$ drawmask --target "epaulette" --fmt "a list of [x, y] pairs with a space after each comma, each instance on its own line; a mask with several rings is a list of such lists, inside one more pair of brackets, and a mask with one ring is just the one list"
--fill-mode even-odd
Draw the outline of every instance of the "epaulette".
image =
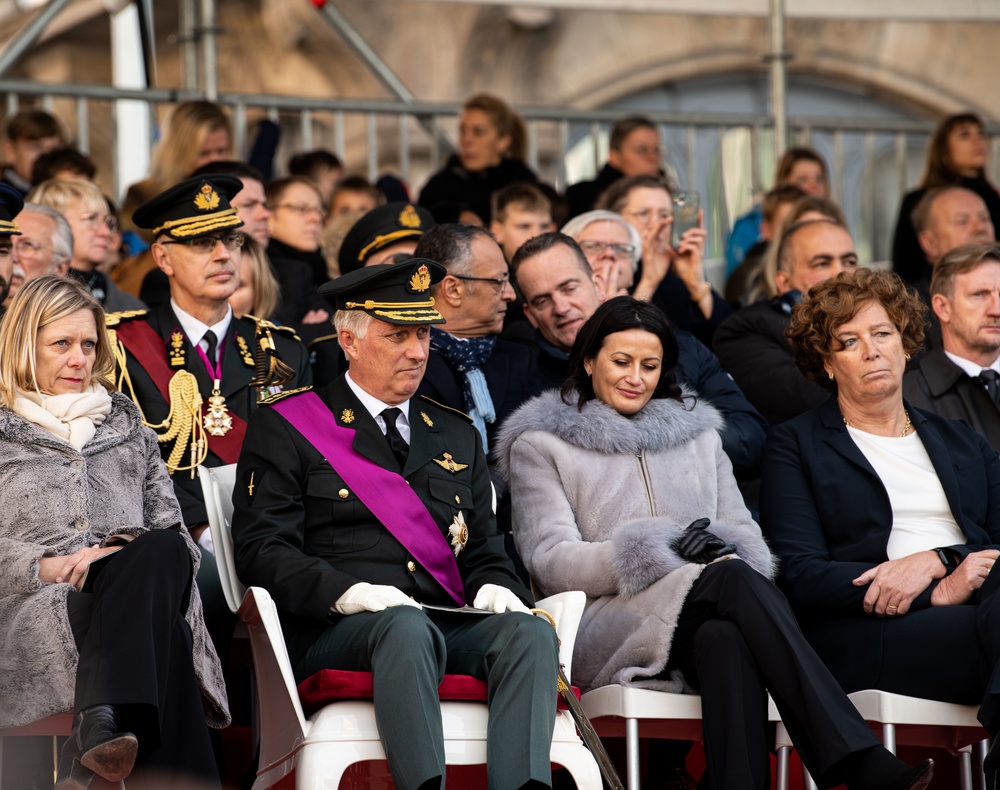
[[459, 416], [471, 424], [473, 424], [472, 418], [466, 413], [440, 403], [425, 395], [421, 395], [420, 398], [434, 405], [439, 408], [453, 413]]
[[262, 405], [269, 405], [277, 402], [289, 396], [312, 390], [313, 389], [312, 385], [279, 392], [272, 395], [259, 402]]
[[146, 315], [148, 310], [127, 310], [125, 311], [114, 312], [105, 314], [105, 322], [106, 328], [112, 328], [118, 326], [121, 322], [131, 320]]
[[333, 334], [329, 335], [323, 336], [313, 339], [307, 345], [308, 348], [312, 348], [316, 344], [333, 340], [335, 341], [338, 340], [338, 334]]
[[301, 339], [292, 327], [278, 325], [268, 320], [259, 318], [247, 313], [243, 317], [251, 320], [263, 328], [278, 332], [286, 336], [293, 338], [301, 343]]

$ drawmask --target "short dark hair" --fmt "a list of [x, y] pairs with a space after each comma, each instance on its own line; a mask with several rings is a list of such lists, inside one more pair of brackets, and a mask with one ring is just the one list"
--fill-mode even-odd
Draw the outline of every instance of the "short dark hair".
[[425, 258], [442, 264], [451, 275], [464, 274], [471, 270], [471, 244], [477, 238], [485, 238], [495, 242], [492, 235], [482, 227], [457, 223], [435, 224], [421, 237], [413, 254], [413, 258]]
[[532, 238], [525, 242], [515, 253], [510, 263], [510, 275], [516, 281], [519, 267], [526, 260], [541, 254], [560, 244], [569, 248], [576, 256], [581, 269], [588, 277], [593, 277], [593, 269], [579, 245], [572, 237], [560, 232], [548, 232]]
[[855, 317], [865, 305], [873, 302], [882, 306], [901, 336], [905, 354], [914, 354], [922, 349], [925, 331], [927, 308], [896, 274], [868, 268], [860, 268], [854, 271], [845, 271], [811, 288], [807, 299], [803, 299], [793, 310], [790, 325], [785, 333], [791, 347], [796, 364], [805, 376], [826, 389], [836, 390], [837, 382], [829, 378], [824, 364], [830, 353], [837, 351], [835, 330]]
[[90, 157], [71, 146], [62, 146], [50, 150], [40, 155], [34, 162], [31, 179], [33, 184], [37, 184], [47, 180], [64, 171], [72, 171], [84, 179], [92, 180], [97, 170], [95, 163]]
[[972, 190], [958, 184], [949, 184], [929, 188], [921, 198], [911, 213], [911, 218], [914, 228], [918, 234], [928, 229], [934, 204], [938, 198], [950, 192], [957, 191], [969, 192], [982, 200], [982, 197]]
[[245, 162], [234, 160], [224, 160], [207, 163], [198, 168], [191, 174], [192, 176], [229, 175], [241, 179], [249, 178], [264, 184], [264, 178], [260, 171]]
[[569, 375], [561, 390], [561, 397], [568, 405], [573, 394], [577, 393], [577, 407], [582, 410], [584, 404], [596, 398], [591, 377], [586, 374], [585, 361], [595, 357], [602, 347], [606, 338], [611, 334], [637, 328], [650, 332], [658, 337], [664, 350], [659, 381], [652, 398], [668, 398], [684, 403], [684, 397], [681, 389], [677, 384], [674, 372], [678, 361], [679, 349], [674, 332], [667, 317], [660, 308], [649, 302], [641, 301], [629, 296], [619, 296], [603, 302], [580, 329], [569, 356]]
[[609, 145], [610, 150], [620, 151], [627, 137], [636, 129], [643, 128], [658, 132], [657, 126], [652, 120], [645, 116], [639, 115], [631, 115], [620, 119], [615, 122], [611, 129]]
[[21, 140], [37, 140], [47, 137], [57, 137], [64, 140], [63, 129], [58, 119], [47, 111], [40, 109], [27, 109], [17, 112], [6, 121], [4, 134], [7, 139], [12, 141]]
[[803, 146], [788, 148], [782, 156], [777, 167], [775, 182], [779, 184], [786, 182], [795, 166], [799, 161], [809, 161], [818, 164], [822, 170], [824, 181], [829, 182], [828, 170], [825, 162], [818, 152], [811, 148]]
[[269, 182], [265, 187], [266, 198], [268, 203], [268, 207], [272, 208], [276, 202], [280, 200], [288, 188], [294, 184], [301, 184], [307, 186], [316, 192], [320, 199], [322, 205], [323, 199], [319, 189], [313, 181], [302, 176], [287, 176], [287, 177], [275, 179]]
[[780, 184], [766, 193], [762, 202], [762, 211], [764, 219], [768, 221], [773, 220], [780, 206], [797, 202], [808, 197], [807, 193], [797, 186], [790, 184]]
[[777, 269], [789, 272], [788, 259], [790, 252], [790, 240], [802, 230], [811, 227], [821, 224], [827, 224], [847, 230], [841, 223], [832, 218], [825, 217], [813, 219], [803, 220], [794, 222], [784, 229], [779, 244], [776, 257]]
[[288, 162], [288, 171], [290, 175], [297, 175], [312, 178], [320, 171], [326, 169], [339, 169], [343, 167], [341, 160], [337, 155], [327, 149], [318, 149], [293, 155]]
[[950, 299], [954, 292], [954, 281], [957, 276], [975, 268], [984, 261], [995, 261], [1000, 262], [1000, 244], [994, 242], [987, 244], [974, 244], [962, 245], [947, 252], [934, 266], [930, 286], [931, 295], [939, 293]]
[[602, 193], [597, 202], [595, 208], [608, 210], [620, 213], [627, 202], [629, 194], [635, 189], [639, 188], [662, 189], [672, 196], [672, 191], [664, 178], [657, 176], [642, 174], [619, 179], [613, 183]]

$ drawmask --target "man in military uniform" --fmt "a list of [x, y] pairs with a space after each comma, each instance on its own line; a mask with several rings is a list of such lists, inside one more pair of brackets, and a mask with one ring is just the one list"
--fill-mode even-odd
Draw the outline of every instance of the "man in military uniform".
[[[233, 533], [238, 574], [248, 584], [267, 587], [279, 607], [288, 648], [299, 681], [324, 668], [372, 671], [376, 718], [394, 782], [402, 790], [443, 787], [445, 765], [438, 685], [445, 672], [473, 675], [487, 681], [492, 692], [487, 767], [493, 788], [549, 787], [549, 751], [555, 713], [558, 650], [551, 626], [527, 612], [532, 600], [505, 555], [492, 510], [490, 480], [479, 434], [464, 415], [415, 396], [429, 355], [429, 325], [444, 322], [430, 295], [431, 284], [445, 277], [444, 267], [424, 259], [359, 269], [321, 287], [336, 303], [335, 326], [349, 361], [349, 372], [320, 390], [278, 395], [252, 416], [237, 471]], [[477, 608], [481, 613], [433, 611], [420, 605]]]
[[13, 235], [21, 235], [14, 219], [23, 207], [23, 199], [18, 191], [5, 183], [0, 182], [0, 317], [4, 311], [2, 304], [6, 299], [11, 285], [13, 270]]

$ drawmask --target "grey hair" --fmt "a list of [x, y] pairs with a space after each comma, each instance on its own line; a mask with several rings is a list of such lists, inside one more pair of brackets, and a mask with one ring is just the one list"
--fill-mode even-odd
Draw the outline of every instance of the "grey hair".
[[370, 325], [375, 319], [370, 315], [362, 310], [345, 310], [341, 309], [334, 312], [333, 323], [338, 334], [343, 329], [350, 331], [354, 336], [360, 339], [364, 338]]
[[642, 239], [639, 231], [620, 214], [616, 212], [604, 210], [592, 210], [576, 216], [564, 225], [561, 232], [579, 242], [578, 236], [590, 225], [596, 222], [605, 221], [614, 222], [625, 228], [629, 235], [630, 242], [636, 250], [632, 261], [633, 271], [637, 270], [638, 262], [642, 255]]
[[60, 264], [72, 260], [74, 241], [71, 227], [63, 214], [50, 206], [33, 202], [25, 202], [20, 213], [29, 213], [46, 217], [54, 221], [55, 231], [52, 237], [53, 250], [54, 254], [53, 269]]

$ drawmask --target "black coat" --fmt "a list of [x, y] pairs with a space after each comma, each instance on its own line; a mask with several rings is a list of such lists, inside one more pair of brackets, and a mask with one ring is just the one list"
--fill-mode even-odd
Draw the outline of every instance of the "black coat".
[[[913, 285], [922, 279], [929, 279], [931, 262], [927, 258], [919, 243], [917, 233], [912, 220], [912, 213], [928, 190], [918, 189], [908, 193], [903, 197], [896, 225], [892, 250], [893, 270], [909, 284]], [[1000, 196], [992, 185], [980, 178], [962, 178], [957, 185], [977, 193], [985, 202], [995, 229], [1000, 229]]]
[[[894, 518], [886, 488], [850, 435], [833, 398], [817, 408], [772, 429], [766, 449], [760, 500], [761, 527], [780, 563], [780, 582], [808, 637], [849, 691], [854, 677], [863, 682], [898, 671], [897, 667], [882, 669], [884, 640], [896, 638], [912, 624], [919, 628], [926, 610], [929, 617], [938, 610], [929, 604], [936, 580], [912, 602], [909, 615], [886, 619], [864, 614], [863, 601], [868, 588], [851, 583], [862, 573], [887, 560], [887, 545]], [[954, 518], [969, 542], [948, 548], [962, 558], [975, 551], [1000, 548], [1000, 459], [989, 445], [966, 425], [906, 405], [912, 424], [936, 470]], [[923, 642], [928, 652], [921, 657], [956, 651], [955, 641], [943, 632], [909, 635], [911, 645]], [[979, 650], [975, 633], [960, 634], [964, 649]], [[946, 615], [942, 629], [960, 618]], [[918, 690], [921, 678], [909, 678]]]
[[565, 194], [568, 205], [568, 218], [572, 218], [595, 208], [597, 201], [606, 189], [625, 176], [622, 172], [606, 162], [594, 180], [579, 182], [568, 187]]
[[973, 378], [948, 358], [943, 349], [937, 348], [923, 355], [918, 366], [905, 374], [903, 381], [903, 394], [910, 403], [917, 407], [949, 419], [966, 421], [978, 434], [984, 437], [995, 451], [1000, 452], [1000, 412], [980, 380]]
[[[226, 340], [219, 345], [223, 348], [221, 392], [230, 411], [245, 421], [257, 407], [257, 393], [248, 386], [254, 375], [254, 368], [245, 363], [236, 339], [241, 337], [252, 354], [255, 347], [256, 323], [248, 318], [237, 319], [233, 317]], [[171, 406], [163, 397], [138, 359], [128, 352], [126, 364], [136, 401], [147, 423], [157, 424], [167, 419]], [[185, 523], [190, 526], [206, 522], [207, 516], [199, 480], [189, 472], [177, 471], [171, 477]], [[273, 331], [272, 335], [281, 360], [295, 371], [297, 375], [283, 387], [291, 389], [309, 385], [312, 381], [307, 349], [297, 340], [285, 332]], [[135, 320], [143, 320], [168, 344], [174, 330], [181, 326], [168, 300], [158, 308]], [[184, 338], [185, 368], [197, 378], [200, 394], [206, 401], [212, 392], [212, 382], [201, 358]], [[222, 465], [224, 461], [210, 450], [204, 464], [210, 467]], [[173, 443], [163, 443], [160, 448], [166, 461]]]
[[[711, 292], [713, 301], [712, 315], [706, 318], [696, 303], [692, 301], [689, 290], [682, 280], [671, 270], [666, 275], [652, 296], [651, 301], [667, 314], [673, 324], [678, 328], [690, 333], [705, 345], [711, 347], [715, 333], [723, 321], [733, 314], [733, 309], [713, 287]], [[640, 276], [637, 272], [636, 283]]]
[[[280, 609], [293, 666], [325, 627], [340, 616], [330, 614], [330, 607], [352, 586], [360, 581], [394, 586], [423, 603], [455, 605], [435, 580], [352, 492], [341, 496], [349, 487], [319, 452], [275, 410], [264, 407], [252, 416], [237, 471], [234, 501], [233, 533], [237, 571], [244, 584], [267, 587]], [[467, 602], [471, 604], [481, 586], [491, 583], [507, 587], [529, 604], [533, 598], [517, 578], [507, 558], [493, 516], [490, 480], [477, 431], [460, 415], [416, 397], [410, 403], [411, 444], [405, 468], [401, 469], [376, 423], [342, 378], [316, 392], [342, 425], [355, 429], [354, 449], [381, 466], [403, 474], [444, 533], [461, 510], [470, 531], [469, 542], [457, 558]], [[446, 453], [465, 468], [453, 474], [432, 461]], [[353, 411], [353, 422], [345, 423], [340, 417], [346, 408]]]
[[830, 397], [830, 393], [804, 376], [795, 364], [790, 346], [784, 333], [791, 319], [776, 300], [767, 302], [757, 302], [738, 311], [721, 324], [715, 335], [713, 349], [724, 369], [729, 372], [746, 397], [771, 425], [777, 425], [821, 404]]
[[421, 191], [418, 204], [429, 209], [441, 204], [450, 203], [465, 204], [480, 217], [487, 226], [491, 219], [491, 197], [493, 193], [503, 187], [516, 182], [537, 182], [537, 175], [518, 159], [504, 158], [499, 165], [475, 172], [468, 171], [463, 168], [457, 155], [452, 155], [444, 168], [433, 175]]
[[[536, 371], [535, 354], [527, 347], [498, 338], [492, 354], [483, 367], [483, 371], [496, 413], [496, 422], [487, 425], [487, 436], [490, 446], [503, 420], [525, 401], [542, 391]], [[463, 375], [451, 368], [440, 353], [432, 350], [429, 355], [425, 373], [418, 391], [421, 395], [464, 413], [468, 411], [464, 393]]]

